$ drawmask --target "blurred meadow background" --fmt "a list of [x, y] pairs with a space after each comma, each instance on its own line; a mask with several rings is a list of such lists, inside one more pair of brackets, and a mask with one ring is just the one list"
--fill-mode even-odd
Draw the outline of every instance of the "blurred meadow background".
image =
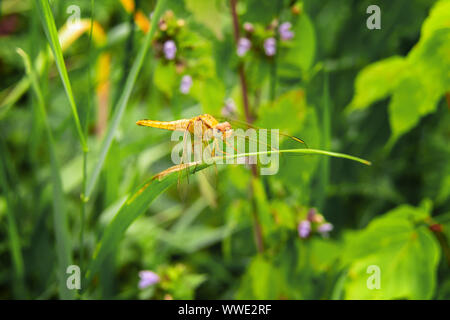
[[[0, 299], [450, 299], [450, 0], [410, 0], [319, 0], [202, 0], [114, 1], [2, 0], [0, 6]], [[372, 161], [372, 166], [323, 155], [281, 154], [279, 173], [271, 176], [255, 175], [247, 165], [219, 165], [213, 185], [204, 175], [191, 172], [187, 197], [180, 197], [177, 173], [158, 181], [151, 177], [173, 165], [170, 156], [173, 145], [168, 131], [136, 126], [137, 119], [172, 120], [207, 114], [234, 118], [265, 128], [276, 128], [305, 140], [309, 148], [344, 153]], [[367, 28], [368, 6], [377, 4], [381, 10], [381, 30]], [[284, 138], [279, 149], [306, 148], [300, 143]]]

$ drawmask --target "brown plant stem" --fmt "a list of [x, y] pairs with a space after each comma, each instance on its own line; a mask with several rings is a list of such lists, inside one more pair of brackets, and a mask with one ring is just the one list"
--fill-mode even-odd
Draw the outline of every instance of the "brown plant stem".
[[[240, 63], [238, 69], [242, 94], [245, 117], [247, 122], [251, 124], [254, 120], [250, 112], [248, 96], [248, 90], [244, 67], [243, 63]], [[262, 233], [262, 228], [260, 223], [258, 217], [256, 210], [256, 205], [253, 200], [253, 209], [252, 211], [254, 226], [255, 241], [257, 246], [258, 252], [261, 253], [264, 251], [264, 245]], [[230, 4], [233, 26], [235, 42], [237, 47], [240, 38], [239, 31], [239, 23], [236, 8], [237, 0], [230, 0]], [[252, 164], [251, 168], [253, 179], [258, 177], [256, 165]], [[251, 183], [250, 196], [253, 198], [254, 189]]]

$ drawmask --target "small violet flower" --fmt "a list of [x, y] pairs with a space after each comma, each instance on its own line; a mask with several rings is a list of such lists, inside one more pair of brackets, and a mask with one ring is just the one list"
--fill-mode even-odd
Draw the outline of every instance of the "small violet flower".
[[171, 60], [173, 60], [175, 57], [177, 49], [176, 46], [175, 42], [172, 40], [167, 40], [164, 44], [163, 50], [165, 55], [166, 59]]
[[306, 220], [304, 220], [300, 222], [298, 226], [298, 233], [300, 238], [307, 238], [309, 235], [311, 231], [311, 225], [310, 221]]
[[140, 289], [143, 289], [148, 287], [159, 282], [160, 280], [159, 276], [155, 273], [151, 271], [147, 270], [142, 270], [144, 271], [140, 271], [139, 274], [140, 280], [138, 285]]
[[294, 32], [290, 30], [292, 26], [290, 22], [285, 22], [280, 25], [278, 30], [279, 30], [281, 40], [285, 41], [288, 40], [292, 39], [294, 36]]
[[184, 75], [181, 80], [180, 87], [180, 92], [183, 94], [188, 94], [193, 83], [192, 77], [189, 75]]
[[234, 101], [232, 98], [228, 98], [225, 102], [225, 104], [221, 111], [222, 116], [227, 117], [235, 113], [237, 109]]
[[251, 43], [249, 39], [245, 38], [240, 38], [238, 42], [237, 49], [237, 55], [240, 57], [244, 56], [251, 47]]
[[328, 233], [333, 230], [333, 225], [330, 223], [325, 223], [321, 225], [320, 225], [317, 230], [322, 236], [327, 237], [328, 237]]
[[272, 37], [267, 39], [264, 42], [264, 49], [267, 56], [274, 56], [276, 52], [276, 42], [275, 38]]

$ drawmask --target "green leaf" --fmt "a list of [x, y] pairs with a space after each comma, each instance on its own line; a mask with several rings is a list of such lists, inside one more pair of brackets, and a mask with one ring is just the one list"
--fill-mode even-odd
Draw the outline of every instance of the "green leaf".
[[389, 118], [392, 131], [388, 146], [391, 147], [397, 140], [401, 136], [416, 126], [422, 117], [436, 110], [438, 103], [443, 95], [450, 90], [450, 54], [450, 28], [447, 23], [450, 19], [450, 13], [448, 9], [450, 5], [450, 0], [444, 0], [436, 3], [423, 25], [421, 37], [416, 46], [411, 50], [406, 58], [394, 57], [373, 64], [361, 71], [356, 80], [356, 93], [346, 111], [352, 111], [366, 108], [374, 102], [390, 95], [393, 95], [389, 105]]
[[258, 120], [256, 124], [260, 127], [265, 128], [282, 128], [286, 133], [293, 134], [298, 133], [306, 116], [306, 98], [305, 91], [302, 89], [289, 91], [277, 98], [277, 100], [272, 103], [268, 103], [260, 107], [258, 111]]
[[389, 106], [389, 120], [392, 131], [391, 141], [394, 141], [403, 134], [407, 132], [418, 123], [422, 116], [434, 110], [443, 92], [434, 86], [426, 86], [422, 78], [418, 74], [417, 77], [408, 77], [403, 79], [396, 88]]
[[[436, 283], [436, 274], [440, 256], [440, 251], [438, 243], [426, 226], [416, 223], [428, 217], [428, 213], [424, 212], [423, 209], [409, 206], [401, 206], [372, 221], [367, 228], [347, 238], [347, 244], [343, 260], [349, 266], [347, 278], [345, 282], [345, 299], [431, 299]], [[374, 274], [370, 269], [371, 265], [379, 268], [380, 284], [379, 288], [368, 287]]]
[[224, 103], [225, 97], [225, 90], [224, 86], [222, 82], [216, 78], [211, 78], [207, 79], [194, 79], [193, 85], [191, 91], [192, 95], [199, 101], [202, 107], [203, 112], [215, 115], [220, 114]]
[[395, 56], [372, 64], [362, 70], [358, 75], [355, 82], [355, 94], [350, 104], [347, 108], [347, 112], [366, 108], [376, 101], [387, 97], [396, 88], [397, 84], [402, 78], [402, 72], [406, 66], [406, 62], [403, 57]]
[[288, 48], [281, 48], [282, 52], [280, 59], [278, 60], [280, 64], [279, 71], [280, 77], [298, 77], [309, 70], [314, 62], [316, 47], [316, 37], [314, 27], [309, 17], [304, 12], [295, 23], [293, 29], [295, 35], [291, 42], [287, 44]]
[[153, 78], [155, 86], [165, 94], [169, 97], [172, 97], [174, 90], [177, 90], [176, 85], [177, 87], [177, 80], [180, 81], [180, 77], [177, 76], [175, 69], [175, 65], [172, 63], [162, 63], [161, 61], [157, 63], [155, 70]]
[[236, 299], [278, 299], [286, 287], [283, 274], [278, 268], [270, 263], [267, 259], [260, 255], [257, 255], [252, 261], [242, 281], [236, 296]]
[[403, 72], [404, 77], [398, 84], [393, 94], [389, 107], [390, 122], [392, 130], [391, 143], [414, 127], [422, 117], [436, 110], [440, 98], [450, 89], [450, 54], [450, 28], [438, 30], [425, 41], [411, 51], [407, 59], [407, 70]]
[[443, 28], [450, 28], [450, 0], [441, 0], [436, 3], [433, 7], [428, 18], [425, 21], [422, 26], [421, 33], [422, 37], [421, 40], [424, 40], [430, 36], [437, 30]]
[[213, 32], [217, 38], [221, 40], [223, 37], [222, 30], [224, 18], [223, 11], [227, 10], [222, 4], [222, 2], [210, 0], [185, 0], [185, 4], [187, 8], [194, 16], [195, 20], [203, 24]]

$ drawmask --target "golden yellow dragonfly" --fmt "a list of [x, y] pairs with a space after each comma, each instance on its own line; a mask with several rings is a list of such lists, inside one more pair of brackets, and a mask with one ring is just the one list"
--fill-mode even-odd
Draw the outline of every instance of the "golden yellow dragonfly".
[[[200, 134], [203, 136], [208, 130], [216, 130], [221, 137], [224, 143], [228, 144], [227, 138], [233, 135], [234, 131], [229, 121], [236, 124], [250, 128], [258, 128], [244, 122], [236, 120], [222, 121], [223, 122], [218, 121], [215, 117], [209, 114], [204, 114], [188, 119], [182, 119], [171, 121], [161, 121], [144, 119], [136, 122], [137, 125], [163, 129], [173, 131], [181, 131], [185, 132], [185, 136], [190, 133], [194, 134], [197, 127], [201, 126], [200, 130], [201, 130]], [[198, 163], [189, 161], [184, 163], [173, 166], [155, 176], [155, 178], [162, 178], [170, 173], [183, 170], [197, 164]], [[213, 157], [217, 152], [219, 153], [226, 154], [218, 145], [210, 150]], [[302, 139], [283, 133], [279, 133], [279, 134], [287, 137], [306, 145]], [[232, 148], [237, 152], [236, 148]], [[275, 148], [269, 147], [273, 150]]]
[[188, 119], [183, 119], [172, 121], [168, 121], [144, 120], [140, 120], [135, 123], [138, 125], [145, 126], [163, 129], [174, 131], [187, 131], [191, 133], [194, 133], [195, 122], [201, 123], [203, 130], [216, 129], [228, 136], [232, 133], [232, 128], [229, 122], [221, 122], [221, 123], [212, 116], [208, 114], [204, 114]]

